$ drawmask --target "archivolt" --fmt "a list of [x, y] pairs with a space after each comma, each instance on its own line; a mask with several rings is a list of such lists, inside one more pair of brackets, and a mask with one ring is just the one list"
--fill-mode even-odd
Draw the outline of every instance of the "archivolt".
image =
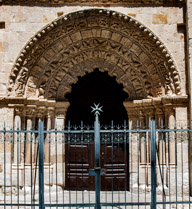
[[65, 94], [71, 91], [71, 84], [77, 82], [79, 76], [83, 76], [86, 72], [90, 72], [97, 68], [103, 71], [108, 71], [109, 75], [115, 76], [117, 81], [123, 84], [125, 90], [128, 94], [130, 100], [152, 97], [156, 97], [168, 94], [181, 94], [179, 73], [177, 71], [173, 60], [165, 47], [157, 37], [148, 29], [140, 23], [130, 17], [121, 14], [116, 12], [98, 9], [92, 9], [73, 13], [63, 17], [61, 17], [38, 32], [23, 49], [12, 70], [10, 77], [8, 90], [10, 95], [15, 96], [39, 97], [52, 98], [60, 100], [65, 99]]

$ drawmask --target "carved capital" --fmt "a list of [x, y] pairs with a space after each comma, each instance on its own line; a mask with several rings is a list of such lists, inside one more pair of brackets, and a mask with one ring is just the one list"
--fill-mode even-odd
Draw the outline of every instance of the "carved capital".
[[70, 103], [66, 101], [64, 102], [57, 102], [55, 108], [55, 112], [56, 118], [64, 119], [66, 116], [67, 111], [70, 104]]
[[170, 105], [171, 106], [165, 106], [164, 109], [165, 113], [167, 116], [174, 115], [175, 115], [175, 107], [174, 107]]
[[15, 115], [17, 115], [22, 116], [24, 113], [25, 109], [24, 105], [16, 105], [14, 109]]
[[44, 107], [38, 107], [36, 110], [36, 116], [41, 119], [46, 115], [47, 109]]
[[161, 107], [156, 107], [155, 110], [155, 114], [161, 116], [159, 115], [164, 115], [164, 109]]
[[15, 116], [16, 115], [22, 116], [24, 113], [24, 109], [25, 111], [24, 106], [19, 106], [21, 107], [15, 107], [14, 112], [15, 112]]
[[36, 106], [34, 105], [29, 105], [31, 106], [27, 106], [25, 110], [25, 115], [30, 118], [34, 117], [36, 113]]
[[55, 109], [52, 107], [48, 107], [47, 112], [47, 117], [49, 118], [53, 118], [55, 113]]

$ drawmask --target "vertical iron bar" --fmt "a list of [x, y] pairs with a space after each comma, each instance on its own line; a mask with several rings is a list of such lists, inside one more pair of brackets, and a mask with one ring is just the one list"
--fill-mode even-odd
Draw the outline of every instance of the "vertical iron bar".
[[188, 123], [188, 171], [189, 185], [189, 208], [191, 208], [191, 203], [190, 199], [191, 201], [190, 195], [191, 197], [190, 192], [190, 187], [191, 183], [190, 174], [191, 170], [190, 165], [190, 160], [191, 152], [190, 148], [191, 140], [191, 136], [190, 127]]
[[[137, 151], [138, 153], [137, 154], [138, 168], [137, 167], [138, 171], [137, 181], [138, 183], [138, 192], [137, 197], [138, 195], [137, 199], [138, 197], [138, 203], [139, 203], [140, 200], [139, 195], [139, 187], [140, 181], [139, 176], [140, 168], [139, 170], [140, 162], [140, 139], [138, 131], [139, 129], [139, 122], [137, 119]], [[139, 204], [138, 204], [138, 208], [139, 208]]]
[[[89, 159], [90, 153], [90, 135], [88, 132], [87, 136], [88, 140], [87, 141], [88, 150], [87, 155], [87, 159]], [[89, 177], [89, 184], [88, 195], [88, 199], [89, 201], [88, 201], [90, 205], [90, 200], [91, 200], [90, 197], [90, 187], [91, 183], [90, 179], [91, 181], [91, 176], [89, 175], [88, 179]], [[88, 161], [89, 164], [91, 160], [90, 158], [90, 161]], [[90, 167], [90, 164], [89, 165]]]
[[[5, 205], [6, 203], [6, 136], [5, 133], [6, 135], [6, 130], [5, 123], [4, 124], [4, 203]], [[4, 204], [4, 209], [6, 208], [6, 207]]]
[[[78, 146], [78, 134], [75, 134], [75, 162], [77, 162], [77, 158]], [[76, 192], [76, 197], [75, 201], [76, 199], [76, 205], [78, 201], [77, 202], [78, 198], [78, 179], [76, 175], [76, 189], [77, 187]], [[78, 171], [79, 173], [77, 166], [75, 166], [75, 171], [77, 176]]]
[[82, 188], [82, 202], [84, 205], [84, 181], [83, 183], [84, 179], [84, 161], [83, 163], [84, 159], [84, 156], [83, 158], [84, 153], [84, 149], [83, 134], [83, 121], [81, 121], [81, 134], [80, 138], [81, 142], [81, 158], [82, 166], [81, 164], [82, 168], [82, 186], [81, 184]]
[[[130, 171], [131, 175], [131, 202], [133, 202], [133, 181], [132, 183], [133, 177], [133, 155], [132, 157], [133, 153], [132, 150], [133, 146], [132, 142], [133, 144], [132, 140], [133, 141], [132, 133], [130, 132], [129, 132], [131, 140], [131, 149], [130, 153], [131, 159], [130, 158], [131, 162], [131, 173]], [[133, 209], [133, 205], [130, 207]]]
[[[19, 163], [20, 155], [20, 151], [19, 146], [20, 148], [19, 144], [20, 146], [19, 141], [19, 132], [20, 134], [19, 129], [19, 122], [17, 125], [17, 203], [19, 204], [19, 185], [20, 187], [19, 183], [20, 185], [19, 178]], [[19, 205], [18, 207], [18, 209], [19, 209]]]
[[156, 209], [156, 140], [155, 125], [155, 121], [153, 118], [150, 123], [151, 139], [151, 209]]
[[[95, 117], [94, 127], [95, 149], [95, 168], [99, 168], [100, 166], [100, 124], [98, 114], [98, 112], [96, 112]], [[100, 200], [100, 171], [99, 169], [96, 173], [95, 181], [96, 191], [96, 209], [101, 209]]]
[[[169, 188], [169, 200], [171, 203], [171, 169], [170, 164], [171, 166], [170, 150], [170, 142], [174, 140], [175, 139], [170, 139], [173, 137], [172, 133], [170, 137], [170, 132], [168, 132], [168, 173], [169, 177], [168, 180], [169, 184], [168, 182]], [[170, 203], [170, 209], [172, 205]]]
[[[25, 176], [26, 178], [25, 168], [26, 166], [25, 165], [26, 161], [25, 163], [26, 159], [26, 149], [27, 143], [29, 143], [27, 140], [26, 142], [27, 138], [27, 134], [25, 133], [23, 133], [23, 138], [24, 142], [23, 140], [24, 146], [24, 204], [26, 204], [26, 192], [25, 179], [26, 181]], [[24, 129], [25, 131], [25, 126]], [[25, 207], [26, 209], [26, 206]]]
[[[182, 203], [184, 200], [184, 196], [183, 198], [184, 192], [184, 187], [183, 189], [184, 179], [184, 172], [183, 174], [184, 170], [183, 163], [184, 162], [183, 155], [183, 140], [184, 142], [183, 135], [184, 135], [182, 131], [181, 134], [181, 157], [182, 171], [182, 183], [181, 187], [182, 193]], [[180, 128], [183, 129], [183, 126]], [[183, 207], [184, 207], [183, 203], [182, 206]]]
[[[147, 147], [146, 142], [147, 132], [144, 132], [145, 136], [144, 137], [144, 148], [145, 158], [144, 162], [145, 168], [145, 202], [146, 204], [147, 198], [146, 194], [147, 196], [147, 188], [146, 188], [148, 185], [147, 177], [148, 179], [147, 171], [147, 167], [146, 169], [147, 163]], [[146, 209], [146, 205], [145, 205], [145, 209]], [[144, 130], [144, 127], [143, 128]]]
[[[52, 132], [50, 132], [49, 135], [49, 143], [48, 141], [49, 145], [49, 150], [48, 148], [49, 152], [49, 186], [50, 184], [49, 189], [49, 202], [51, 205], [51, 175], [50, 177], [51, 173], [51, 167], [50, 169], [51, 163], [51, 136]], [[49, 131], [51, 130], [50, 128]], [[51, 209], [51, 207], [49, 208]]]
[[[33, 134], [32, 130], [32, 126], [31, 124], [31, 128], [30, 143], [30, 170], [31, 180], [30, 178], [31, 182], [31, 204], [33, 203], [33, 176], [32, 163], [33, 165], [32, 158], [32, 151], [33, 145], [32, 147], [33, 140], [33, 136], [32, 132]], [[31, 208], [31, 209], [34, 207], [31, 206]]]
[[39, 135], [38, 139], [39, 151], [39, 209], [44, 209], [44, 146], [43, 148], [44, 144], [44, 125], [43, 121], [39, 121]]
[[[11, 162], [10, 169], [10, 177], [11, 191], [11, 205], [12, 203], [13, 197], [12, 196], [13, 192], [12, 194], [12, 165], [13, 161], [12, 163], [13, 159], [13, 155], [14, 143], [14, 134], [13, 132], [11, 139], [11, 157], [10, 164]], [[12, 127], [11, 130], [13, 130]], [[12, 209], [12, 205], [11, 208]]]
[[[61, 143], [62, 149], [62, 178], [63, 188], [63, 192], [62, 190], [63, 195], [62, 200], [63, 198], [63, 205], [64, 203], [64, 153], [65, 139], [64, 131], [64, 127], [63, 125], [63, 130]], [[62, 208], [64, 209], [64, 207]]]
[[[70, 176], [71, 178], [70, 173], [71, 173], [70, 170], [71, 169], [70, 166], [70, 144], [71, 140], [70, 139], [72, 135], [70, 131], [71, 128], [70, 121], [68, 121], [68, 131], [67, 146], [67, 150], [68, 158], [67, 156], [68, 162], [67, 168], [68, 172], [67, 170], [67, 175], [69, 182], [69, 204], [71, 204], [71, 190], [70, 183], [71, 181]], [[77, 195], [77, 190], [76, 193]], [[76, 141], [75, 142], [76, 144]]]
[[[124, 198], [125, 204], [127, 202], [126, 199], [127, 183], [127, 166], [129, 166], [129, 162], [127, 160], [127, 146], [128, 142], [127, 141], [126, 126], [126, 121], [124, 121], [124, 157], [125, 171], [124, 169], [125, 177], [124, 183], [125, 185], [124, 184], [125, 192], [125, 200]], [[127, 206], [124, 207], [127, 208]]]
[[[166, 133], [165, 133], [161, 136], [163, 136], [161, 139], [161, 144], [160, 142], [162, 154], [161, 153], [162, 157], [161, 155], [161, 161], [162, 167], [161, 165], [162, 169], [161, 177], [162, 179], [162, 200], [163, 204], [165, 201], [164, 186], [164, 164], [165, 166], [164, 161], [164, 155], [165, 157], [164, 150], [164, 140], [166, 137]], [[165, 209], [165, 205], [163, 205], [163, 209]], [[160, 152], [160, 147], [159, 150]]]
[[[105, 143], [104, 141], [105, 145], [105, 149], [104, 156], [104, 160], [107, 159], [107, 139], [106, 141], [107, 137], [107, 134], [105, 134]], [[108, 196], [107, 195], [107, 191], [106, 193], [107, 189], [107, 181], [105, 181], [105, 201], [107, 204], [107, 198]], [[105, 208], [107, 209], [107, 205]], [[105, 162], [104, 163], [105, 165]]]
[[120, 152], [119, 151], [120, 147], [119, 142], [120, 144], [120, 140], [119, 137], [120, 138], [119, 134], [117, 134], [118, 138], [118, 142], [117, 141], [118, 145], [117, 143], [118, 148], [117, 152], [119, 153], [117, 153], [118, 157], [118, 176], [119, 174], [118, 180], [118, 201], [120, 204], [120, 192], [119, 194], [120, 189], [120, 185], [119, 184], [120, 184], [119, 180], [120, 176], [119, 171], [119, 158]]
[[59, 208], [57, 207], [58, 201], [58, 175], [57, 177], [58, 171], [58, 165], [57, 162], [58, 164], [57, 159], [58, 156], [57, 151], [58, 151], [57, 148], [57, 144], [58, 138], [57, 140], [58, 132], [57, 125], [56, 123], [55, 130], [55, 159], [56, 169], [55, 167], [56, 171], [56, 208]]
[[112, 159], [112, 194], [111, 192], [112, 196], [112, 204], [113, 202], [113, 197], [114, 183], [114, 169], [113, 171], [114, 166], [113, 155], [114, 157], [113, 153], [114, 149], [113, 151], [114, 147], [114, 136], [113, 132], [114, 126], [113, 127], [113, 122], [112, 120], [111, 127], [111, 142], [112, 152], [111, 153], [112, 157], [111, 155]]
[[175, 123], [175, 133], [174, 131], [175, 135], [175, 182], [176, 192], [175, 190], [176, 194], [175, 192], [176, 198], [176, 209], [178, 208], [177, 203], [177, 134], [176, 130], [177, 126], [176, 128], [176, 121]]

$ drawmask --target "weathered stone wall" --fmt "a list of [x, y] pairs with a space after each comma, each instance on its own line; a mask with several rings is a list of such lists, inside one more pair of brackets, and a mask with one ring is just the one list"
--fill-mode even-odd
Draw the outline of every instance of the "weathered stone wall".
[[[21, 50], [33, 35], [39, 30], [47, 24], [54, 20], [59, 16], [63, 14], [63, 15], [80, 10], [87, 9], [93, 7], [83, 6], [67, 6], [53, 7], [43, 6], [8, 6], [2, 5], [0, 8], [0, 22], [5, 22], [5, 28], [0, 29], [0, 95], [2, 96], [6, 95], [6, 87], [8, 82], [8, 78], [12, 67], [18, 55]], [[180, 73], [181, 79], [182, 91], [185, 92], [186, 79], [185, 76], [185, 66], [184, 39], [184, 35], [181, 30], [177, 31], [177, 24], [183, 23], [183, 8], [175, 7], [162, 7], [164, 6], [156, 7], [140, 7], [113, 6], [105, 8], [107, 9], [114, 10], [133, 17], [145, 25], [150, 29], [163, 41], [165, 45], [171, 53]]]

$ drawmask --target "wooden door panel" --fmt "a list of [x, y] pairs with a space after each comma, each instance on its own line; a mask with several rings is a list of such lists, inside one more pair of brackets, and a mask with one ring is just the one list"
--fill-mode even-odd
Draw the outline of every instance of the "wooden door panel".
[[89, 176], [89, 170], [93, 168], [94, 158], [94, 149], [93, 144], [86, 144], [70, 145], [66, 144], [65, 147], [66, 152], [65, 153], [65, 169], [65, 188], [71, 190], [94, 190], [95, 185], [94, 181], [94, 177]]
[[101, 189], [105, 191], [117, 190], [127, 190], [128, 186], [127, 178], [128, 176], [128, 169], [127, 165], [128, 159], [127, 160], [128, 155], [125, 151], [124, 146], [116, 145], [113, 146], [109, 145], [103, 145], [105, 144], [101, 145], [101, 167], [104, 168], [105, 172], [103, 176], [101, 178]]
[[[66, 152], [65, 154], [66, 164], [66, 175], [65, 188], [72, 190], [95, 190], [95, 177], [89, 176], [89, 170], [94, 168], [95, 159], [94, 154], [94, 144], [86, 144], [70, 145], [66, 144], [65, 148]], [[129, 185], [128, 176], [128, 155], [126, 151], [128, 147], [124, 148], [124, 146], [116, 145], [113, 146], [101, 144], [101, 158], [100, 156], [101, 164], [101, 168], [105, 170], [104, 176], [101, 176], [101, 190], [106, 191], [117, 190], [115, 191], [122, 190], [128, 190], [128, 183]]]

